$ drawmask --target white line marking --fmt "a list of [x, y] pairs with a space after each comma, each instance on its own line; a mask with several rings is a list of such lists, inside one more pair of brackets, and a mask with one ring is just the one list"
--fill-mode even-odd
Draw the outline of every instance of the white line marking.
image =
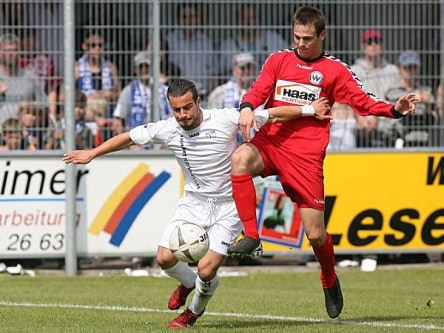
[[[270, 315], [257, 315], [233, 313], [211, 312], [206, 312], [204, 315], [243, 318], [290, 321], [316, 323], [328, 323], [344, 325], [367, 326], [373, 327], [400, 328], [424, 330], [444, 330], [444, 326], [413, 324], [400, 324], [371, 321], [359, 321], [343, 319], [337, 319], [333, 320], [316, 318], [302, 317], [293, 317]], [[28, 303], [21, 303], [0, 301], [0, 306], [15, 307], [55, 308], [84, 309], [107, 311], [140, 312], [151, 313], [149, 312], [162, 313], [173, 313], [169, 310], [165, 310], [136, 307], [106, 306], [85, 305], [67, 304], [60, 304]]]

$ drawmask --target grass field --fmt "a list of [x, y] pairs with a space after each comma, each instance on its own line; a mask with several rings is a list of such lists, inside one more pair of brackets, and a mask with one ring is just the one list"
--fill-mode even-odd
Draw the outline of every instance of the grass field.
[[[339, 320], [329, 320], [324, 310], [323, 295], [318, 277], [318, 272], [256, 273], [235, 277], [222, 277], [220, 286], [207, 308], [205, 315], [188, 331], [197, 332], [235, 333], [240, 332], [296, 332], [300, 333], [317, 332], [340, 333], [395, 332], [444, 332], [444, 266], [401, 269], [380, 269], [371, 273], [365, 273], [358, 270], [341, 270], [340, 274], [345, 301], [344, 311]], [[177, 283], [172, 278], [146, 277], [127, 277], [120, 274], [101, 276], [80, 276], [72, 277], [43, 275], [37, 272], [37, 277], [0, 275], [0, 332], [58, 332], [172, 332], [166, 326], [179, 312], [168, 311], [166, 304], [169, 296]]]

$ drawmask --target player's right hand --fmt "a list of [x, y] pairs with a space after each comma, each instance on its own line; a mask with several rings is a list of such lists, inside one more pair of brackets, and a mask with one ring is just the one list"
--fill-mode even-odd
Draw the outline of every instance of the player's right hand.
[[239, 130], [240, 130], [242, 135], [245, 142], [249, 142], [251, 139], [251, 135], [250, 135], [252, 126], [256, 131], [258, 131], [257, 122], [253, 112], [250, 107], [246, 107], [241, 110], [238, 124]]
[[333, 117], [330, 111], [331, 107], [329, 102], [327, 98], [323, 97], [320, 97], [320, 98], [312, 102], [311, 105], [314, 108], [315, 112], [314, 117], [320, 120], [327, 120], [332, 121]]
[[71, 164], [69, 163], [76, 164], [86, 164], [90, 162], [94, 157], [94, 156], [91, 152], [91, 150], [74, 150], [72, 151], [67, 153], [63, 155], [62, 160], [66, 164]]

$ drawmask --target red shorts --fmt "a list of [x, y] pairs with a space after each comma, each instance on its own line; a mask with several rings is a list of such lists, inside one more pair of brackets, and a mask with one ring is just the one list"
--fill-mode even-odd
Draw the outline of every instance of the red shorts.
[[251, 142], [259, 151], [264, 162], [265, 167], [260, 176], [265, 177], [273, 175], [278, 175], [284, 191], [289, 198], [301, 208], [313, 208], [319, 210], [325, 210], [323, 175], [323, 163], [324, 155], [320, 156], [314, 156], [296, 151], [289, 152], [282, 148], [282, 146], [273, 144], [267, 136], [258, 131]]

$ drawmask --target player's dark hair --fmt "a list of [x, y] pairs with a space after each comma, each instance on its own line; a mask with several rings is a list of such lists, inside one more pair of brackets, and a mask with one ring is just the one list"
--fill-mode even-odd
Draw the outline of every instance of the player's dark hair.
[[197, 90], [197, 89], [194, 83], [188, 80], [184, 79], [175, 79], [168, 83], [167, 97], [180, 97], [184, 95], [188, 92], [191, 91], [193, 98], [194, 101], [198, 101], [197, 100], [199, 96]]
[[308, 6], [302, 6], [297, 8], [297, 9], [293, 15], [292, 20], [292, 28], [296, 25], [304, 25], [302, 26], [313, 25], [315, 28], [316, 32], [318, 36], [325, 30], [326, 22], [324, 14], [320, 9]]

